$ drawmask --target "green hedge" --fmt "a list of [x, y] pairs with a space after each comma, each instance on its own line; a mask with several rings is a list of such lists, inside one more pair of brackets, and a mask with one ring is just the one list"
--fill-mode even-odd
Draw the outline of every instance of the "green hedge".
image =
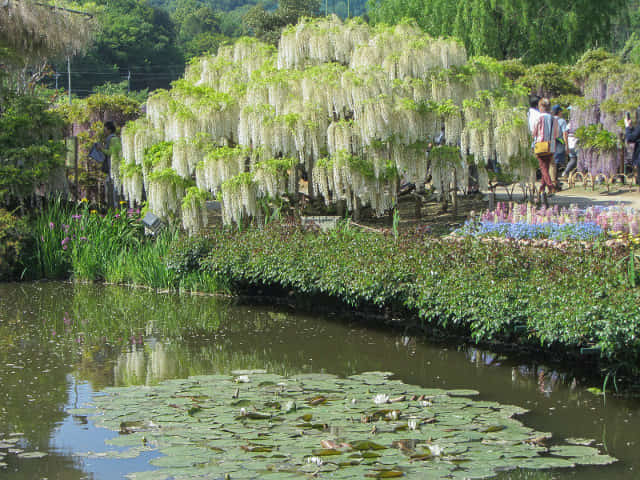
[[588, 249], [576, 244], [566, 250], [525, 246], [515, 243], [488, 243], [427, 238], [418, 233], [405, 233], [398, 238], [344, 228], [327, 234], [305, 232], [298, 229], [271, 226], [264, 229], [241, 232], [228, 230], [216, 232], [206, 242], [208, 254], [204, 252], [202, 239], [194, 247], [183, 241], [169, 258], [173, 268], [183, 276], [197, 274], [214, 278], [215, 284], [232, 290], [253, 287], [276, 286], [311, 295], [327, 295], [358, 308], [368, 306], [393, 307], [415, 315], [426, 325], [466, 333], [479, 342], [503, 341], [532, 343], [545, 349], [579, 350], [584, 347], [599, 349], [607, 367], [637, 375], [640, 346], [640, 277], [629, 258], [635, 256], [627, 249], [598, 246]]

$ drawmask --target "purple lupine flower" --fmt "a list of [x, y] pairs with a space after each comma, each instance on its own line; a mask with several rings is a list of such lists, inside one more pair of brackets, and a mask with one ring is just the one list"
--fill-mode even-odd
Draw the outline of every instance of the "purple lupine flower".
[[55, 224], [52, 222], [50, 222], [49, 225], [50, 230], [53, 230], [55, 228]]

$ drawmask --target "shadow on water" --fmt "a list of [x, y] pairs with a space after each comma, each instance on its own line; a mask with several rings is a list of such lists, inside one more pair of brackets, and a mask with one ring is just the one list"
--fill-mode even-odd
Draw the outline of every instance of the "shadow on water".
[[415, 336], [364, 327], [361, 323], [292, 314], [263, 307], [241, 306], [222, 298], [167, 294], [116, 287], [54, 283], [0, 284], [0, 441], [10, 433], [24, 433], [17, 444], [20, 449], [49, 452], [46, 458], [22, 460], [9, 453], [3, 461], [9, 465], [0, 471], [0, 478], [119, 479], [127, 472], [149, 469], [146, 458], [132, 460], [78, 457], [74, 453], [104, 450], [104, 439], [118, 434], [94, 427], [83, 417], [68, 416], [64, 411], [89, 401], [92, 392], [110, 386], [155, 384], [163, 380], [201, 374], [227, 373], [234, 369], [264, 369], [283, 376], [306, 372], [325, 372], [343, 376], [371, 370], [391, 371], [405, 383], [438, 388], [469, 388], [481, 391], [481, 399], [522, 406], [531, 411], [520, 419], [535, 430], [550, 432], [558, 439], [573, 437], [594, 439], [601, 449], [622, 460], [612, 466], [549, 472], [503, 472], [498, 479], [603, 478], [633, 479], [640, 463], [635, 454], [640, 411], [638, 401], [593, 395], [572, 373], [557, 371], [541, 364], [517, 362], [501, 355], [463, 346], [435, 346]]

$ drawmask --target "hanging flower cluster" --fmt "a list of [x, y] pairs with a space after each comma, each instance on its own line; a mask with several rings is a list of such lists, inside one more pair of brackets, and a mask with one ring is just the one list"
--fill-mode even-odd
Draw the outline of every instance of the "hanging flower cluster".
[[[307, 19], [283, 32], [278, 50], [252, 39], [241, 39], [233, 45], [220, 48], [217, 55], [193, 60], [183, 79], [173, 83], [173, 89], [156, 92], [147, 102], [147, 118], [128, 125], [123, 134], [124, 164], [141, 164], [144, 190], [154, 187], [158, 207], [164, 212], [178, 210], [181, 202], [173, 201], [174, 190], [158, 190], [168, 182], [149, 181], [151, 173], [171, 171], [182, 180], [195, 178], [198, 189], [222, 196], [225, 221], [236, 221], [256, 212], [256, 201], [263, 196], [279, 196], [297, 192], [297, 171], [303, 170], [312, 177], [309, 185], [329, 203], [344, 199], [349, 208], [368, 205], [379, 215], [395, 205], [399, 177], [417, 183], [424, 183], [431, 167], [435, 188], [447, 192], [456, 182], [467, 181], [470, 161], [482, 166], [494, 158], [524, 178], [531, 178], [528, 130], [524, 120], [525, 96], [503, 75], [499, 63], [486, 58], [468, 59], [463, 46], [455, 40], [430, 38], [413, 24], [374, 28], [357, 21], [344, 22], [333, 16], [320, 19]], [[141, 177], [137, 172], [128, 176], [126, 192], [130, 199], [137, 200], [139, 191], [129, 183]], [[172, 142], [171, 155], [159, 156], [151, 146], [161, 142]], [[437, 136], [440, 146], [428, 154]], [[192, 212], [185, 225], [195, 225]]]

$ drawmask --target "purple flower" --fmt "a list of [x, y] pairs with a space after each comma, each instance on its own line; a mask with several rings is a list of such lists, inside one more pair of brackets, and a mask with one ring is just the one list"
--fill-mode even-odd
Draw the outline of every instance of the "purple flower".
[[69, 225], [64, 224], [62, 225], [65, 232], [68, 232], [69, 229]]
[[115, 218], [119, 218], [120, 216], [120, 214], [115, 214]]
[[61, 243], [64, 247], [66, 245], [70, 242], [70, 238], [69, 237], [65, 237], [61, 242]]
[[72, 219], [73, 219], [77, 220], [82, 218], [82, 215], [74, 214], [76, 215], [72, 215]]
[[49, 225], [50, 230], [54, 230], [53, 229], [55, 226], [56, 225], [52, 222], [50, 222]]
[[79, 240], [83, 241], [87, 241], [87, 237], [83, 237], [85, 236], [79, 238], [81, 239]]

